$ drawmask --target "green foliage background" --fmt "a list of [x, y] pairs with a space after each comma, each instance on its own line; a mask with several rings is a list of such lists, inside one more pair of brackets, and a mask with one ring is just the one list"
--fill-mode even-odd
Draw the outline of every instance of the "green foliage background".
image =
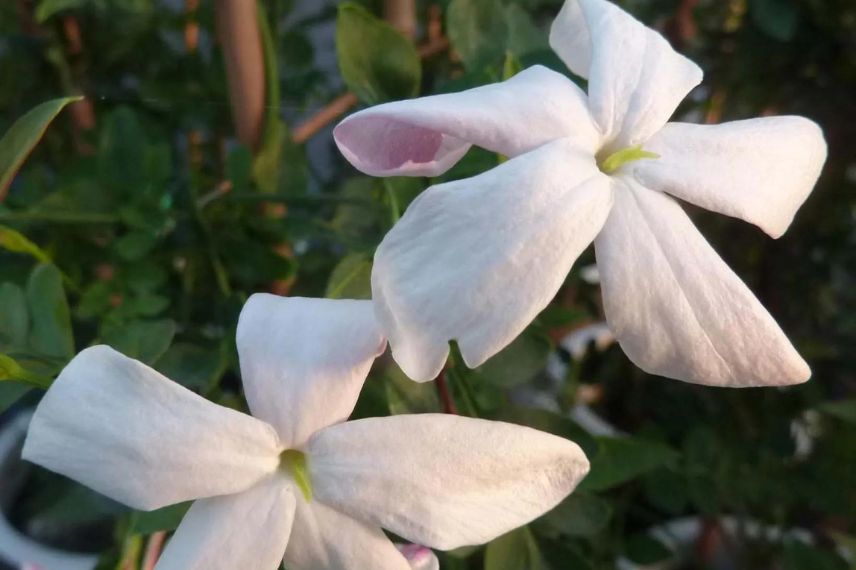
[[[270, 31], [268, 105], [263, 147], [255, 154], [234, 140], [221, 47], [217, 43], [211, 2], [188, 15], [182, 3], [154, 0], [43, 0], [0, 3], [0, 131], [42, 101], [83, 92], [94, 104], [95, 127], [87, 130], [67, 110], [57, 118], [15, 179], [0, 208], [0, 381], [0, 422], [37, 402], [44, 387], [76, 351], [95, 342], [108, 343], [220, 404], [244, 409], [233, 337], [238, 311], [249, 294], [276, 287], [293, 295], [368, 298], [372, 251], [411, 200], [431, 183], [482, 173], [502, 158], [476, 149], [441, 179], [371, 179], [358, 174], [338, 156], [327, 128], [303, 145], [289, 142], [294, 126], [350, 88], [363, 105], [418, 95], [453, 91], [497, 81], [535, 62], [568, 73], [546, 44], [546, 31], [561, 2], [557, 0], [421, 0], [418, 4], [420, 44], [436, 8], [452, 48], [421, 59], [409, 41], [379, 20], [381, 1], [358, 4], [265, 0], [261, 5]], [[856, 5], [850, 0], [627, 0], [621, 4], [705, 68], [706, 79], [678, 111], [690, 120], [717, 122], [769, 114], [803, 114], [822, 124], [831, 150], [822, 178], [786, 235], [775, 242], [747, 223], [692, 210], [703, 233], [780, 322], [815, 371], [810, 383], [789, 389], [721, 390], [648, 376], [633, 366], [616, 346], [574, 360], [556, 344], [565, 333], [602, 318], [599, 289], [581, 278], [580, 268], [594, 261], [590, 250], [577, 264], [554, 302], [517, 342], [476, 371], [467, 370], [453, 357], [447, 375], [460, 412], [526, 424], [577, 440], [592, 460], [592, 472], [579, 491], [547, 516], [486, 546], [442, 555], [443, 568], [497, 570], [614, 568], [618, 559], [683, 568], [718, 568], [716, 558], [726, 552], [738, 569], [856, 569], [856, 149]], [[19, 529], [48, 544], [100, 554], [104, 569], [134, 558], [148, 533], [174, 528], [183, 508], [135, 514], [57, 476], [31, 467], [17, 495], [4, 498], [3, 511]], [[358, 406], [357, 416], [440, 410], [435, 386], [410, 383], [387, 357], [376, 365]], [[680, 517], [700, 517], [704, 533], [683, 555], [647, 530]], [[581, 400], [627, 437], [591, 436], [567, 414]], [[199, 24], [199, 48], [189, 52], [182, 38], [188, 20]], [[69, 17], [79, 24], [82, 51], [69, 49]], [[565, 363], [559, 383], [545, 373], [549, 357]], [[0, 166], [14, 163], [13, 151], [0, 146]], [[525, 405], [535, 390], [549, 410]], [[781, 532], [755, 533], [756, 522]], [[793, 529], [803, 530], [809, 541], [794, 538]], [[335, 50], [342, 75], [330, 64]], [[729, 516], [737, 526], [725, 532]]]

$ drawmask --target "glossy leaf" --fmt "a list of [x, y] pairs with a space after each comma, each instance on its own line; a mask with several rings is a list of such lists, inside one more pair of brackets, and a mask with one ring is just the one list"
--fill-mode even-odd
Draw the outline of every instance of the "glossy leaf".
[[63, 285], [62, 274], [53, 264], [41, 264], [34, 269], [27, 283], [26, 294], [31, 320], [30, 338], [29, 345], [40, 354], [69, 360], [74, 354], [74, 342], [69, 309]]

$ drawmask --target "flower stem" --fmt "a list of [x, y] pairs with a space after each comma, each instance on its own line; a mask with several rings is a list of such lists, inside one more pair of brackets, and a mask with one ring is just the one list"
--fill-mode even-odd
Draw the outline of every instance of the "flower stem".
[[443, 406], [444, 413], [458, 415], [457, 407], [448, 385], [447, 382], [445, 369], [443, 369], [435, 380], [435, 383], [439, 397]]

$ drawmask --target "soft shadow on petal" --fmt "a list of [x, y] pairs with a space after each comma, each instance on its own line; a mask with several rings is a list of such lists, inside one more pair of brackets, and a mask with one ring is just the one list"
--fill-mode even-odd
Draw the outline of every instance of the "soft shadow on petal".
[[567, 0], [552, 26], [550, 36], [551, 46], [573, 72], [589, 80], [588, 91], [591, 112], [613, 150], [642, 143], [669, 119], [680, 102], [702, 79], [702, 71], [695, 63], [674, 51], [666, 39], [613, 4], [604, 0]]
[[366, 377], [375, 358], [384, 351], [386, 344], [375, 318], [371, 301], [321, 299], [255, 294], [247, 302], [239, 318], [237, 341], [245, 394], [253, 414], [276, 427], [284, 446], [290, 448], [300, 447], [317, 429], [346, 419], [353, 410]]
[[551, 509], [571, 492], [588, 471], [588, 461], [578, 446], [569, 440], [525, 427], [505, 423], [441, 414], [419, 414], [357, 420], [324, 429], [311, 439], [308, 448], [312, 458], [310, 466], [316, 494], [319, 500], [361, 520], [370, 521], [412, 542], [444, 550], [483, 543], [527, 523]]
[[736, 387], [784, 385], [803, 382], [809, 378], [810, 370], [774, 320], [740, 279], [722, 260], [698, 231], [674, 199], [641, 186], [633, 180], [625, 179], [616, 188], [613, 211], [595, 242], [607, 321], [629, 358], [646, 372], [701, 384]]
[[413, 380], [428, 381], [435, 377], [446, 361], [449, 340], [457, 339], [467, 365], [476, 367], [512, 341], [553, 298], [579, 254], [587, 247], [604, 223], [613, 199], [609, 179], [598, 170], [591, 154], [577, 148], [573, 142], [562, 138], [511, 160], [479, 176], [429, 188], [411, 204], [398, 224], [388, 233], [376, 252], [371, 284], [378, 316], [399, 365]]
[[250, 416], [212, 403], [169, 380], [143, 363], [129, 358], [105, 345], [85, 349], [67, 365], [40, 403], [31, 423], [23, 452], [24, 459], [71, 478], [115, 500], [138, 509], [149, 510], [193, 499], [238, 492], [246, 489], [276, 470], [279, 463], [280, 440], [271, 426]]
[[294, 530], [285, 555], [286, 567], [291, 570], [411, 570], [408, 562], [379, 527], [365, 524], [316, 501], [309, 503], [299, 498]]
[[669, 123], [646, 143], [646, 149], [660, 154], [660, 159], [640, 161], [632, 165], [634, 176], [645, 186], [668, 193], [710, 210], [740, 218], [756, 225], [774, 238], [780, 237], [787, 229], [798, 209], [810, 194], [821, 172], [827, 152], [822, 130], [810, 120], [795, 116], [779, 116], [738, 121], [715, 125], [700, 125], [681, 123]]
[[297, 498], [289, 483], [283, 478], [274, 476], [239, 494], [199, 500], [194, 503], [168, 544], [155, 570], [234, 570], [238, 569], [275, 570], [280, 566], [291, 532]]
[[509, 156], [516, 156], [557, 138], [568, 137], [577, 141], [580, 146], [594, 151], [600, 139], [600, 135], [589, 114], [585, 94], [565, 76], [540, 66], [534, 66], [519, 73], [505, 82], [483, 86], [457, 93], [437, 95], [379, 105], [359, 112], [343, 120], [334, 131], [334, 138], [342, 154], [360, 171], [375, 176], [436, 176], [446, 171], [462, 157], [472, 144]]

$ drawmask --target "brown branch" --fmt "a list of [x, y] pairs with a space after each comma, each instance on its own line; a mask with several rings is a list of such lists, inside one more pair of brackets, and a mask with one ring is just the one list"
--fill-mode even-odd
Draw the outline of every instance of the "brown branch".
[[256, 150], [261, 140], [265, 108], [265, 66], [256, 3], [248, 0], [216, 0], [217, 28], [224, 57], [229, 88], [230, 101], [238, 139], [249, 148]]
[[415, 36], [416, 30], [416, 7], [415, 0], [384, 0], [384, 18], [395, 28], [412, 40]]
[[160, 531], [152, 534], [149, 538], [141, 566], [141, 570], [154, 570], [162, 552], [166, 537], [166, 532]]
[[444, 413], [457, 415], [458, 411], [447, 382], [445, 369], [440, 372], [440, 373], [435, 380], [435, 383], [439, 397], [443, 407]]

